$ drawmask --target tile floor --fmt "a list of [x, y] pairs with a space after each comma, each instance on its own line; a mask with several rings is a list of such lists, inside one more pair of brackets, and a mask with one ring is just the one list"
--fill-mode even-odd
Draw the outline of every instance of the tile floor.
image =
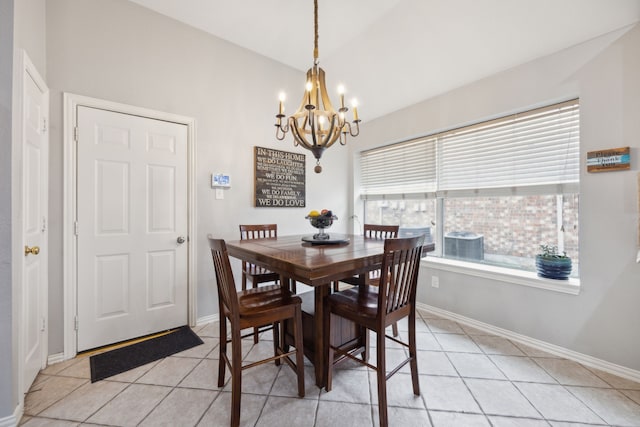
[[[527, 427], [550, 426], [558, 427], [595, 425], [640, 426], [640, 383], [635, 383], [470, 327], [422, 311], [417, 322], [421, 396], [413, 396], [408, 366], [388, 381], [390, 426], [464, 426]], [[26, 427], [94, 425], [107, 426], [229, 426], [230, 384], [221, 389], [216, 388], [218, 332], [217, 322], [194, 328], [204, 341], [203, 345], [93, 384], [89, 381], [89, 357], [80, 357], [51, 366], [41, 372], [26, 398], [25, 414], [20, 424]], [[312, 365], [306, 365], [306, 398], [296, 399], [295, 375], [289, 367], [266, 364], [244, 371], [241, 422], [245, 426], [378, 426], [375, 375], [364, 367], [345, 365], [335, 371], [333, 390], [328, 393], [314, 386]], [[273, 350], [266, 332], [256, 346], [247, 338], [243, 344], [245, 361], [256, 360]], [[392, 342], [387, 356], [391, 363], [404, 355], [405, 350]], [[406, 333], [406, 325], [399, 328]]]

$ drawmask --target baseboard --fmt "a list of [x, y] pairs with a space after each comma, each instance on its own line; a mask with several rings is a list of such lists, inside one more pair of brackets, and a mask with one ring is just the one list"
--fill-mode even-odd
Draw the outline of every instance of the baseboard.
[[15, 409], [13, 414], [9, 416], [2, 418], [0, 418], [0, 427], [16, 427], [18, 423], [18, 420], [22, 419], [21, 418], [23, 413], [23, 409], [22, 405], [18, 405]]
[[17, 424], [16, 417], [13, 415], [4, 418], [0, 418], [0, 427], [15, 427]]
[[47, 360], [47, 364], [48, 366], [53, 364], [61, 362], [65, 360], [63, 351], [62, 353], [53, 354], [48, 356]]
[[600, 359], [565, 348], [523, 335], [485, 323], [448, 311], [421, 303], [417, 303], [417, 308], [467, 325], [529, 346], [582, 364], [636, 382], [640, 382], [640, 371], [635, 370]]
[[201, 317], [196, 320], [196, 326], [198, 326], [209, 323], [214, 322], [219, 320], [219, 314], [212, 314], [214, 315], [205, 316]]

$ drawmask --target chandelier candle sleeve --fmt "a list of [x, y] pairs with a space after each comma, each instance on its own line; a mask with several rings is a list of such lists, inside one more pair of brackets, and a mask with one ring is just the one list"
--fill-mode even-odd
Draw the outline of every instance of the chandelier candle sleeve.
[[314, 0], [314, 59], [313, 66], [307, 71], [305, 91], [300, 106], [292, 115], [287, 118], [284, 113], [284, 95], [281, 94], [276, 123], [276, 136], [277, 140], [283, 140], [290, 130], [294, 140], [294, 146], [300, 146], [312, 152], [317, 161], [314, 169], [316, 173], [321, 173], [320, 159], [324, 151], [338, 141], [342, 145], [346, 145], [348, 135], [355, 137], [359, 135], [359, 119], [354, 99], [353, 104], [353, 120], [350, 124], [345, 118], [345, 114], [348, 110], [344, 103], [345, 90], [343, 84], [338, 87], [340, 106], [338, 110], [334, 109], [326, 89], [324, 70], [319, 67], [318, 52], [318, 13], [317, 0]]
[[282, 92], [279, 96], [279, 111], [278, 116], [279, 116], [284, 114], [284, 102], [286, 98], [286, 95], [283, 93]]
[[[309, 80], [306, 84], [306, 88], [308, 99], [307, 103], [307, 107], [309, 107], [313, 105], [311, 101], [311, 94], [313, 86], [312, 82], [310, 81]], [[306, 108], [309, 109], [311, 108]]]

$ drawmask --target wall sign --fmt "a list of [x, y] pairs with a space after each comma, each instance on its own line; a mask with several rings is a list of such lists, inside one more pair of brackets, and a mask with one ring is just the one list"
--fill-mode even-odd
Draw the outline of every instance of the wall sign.
[[630, 147], [623, 147], [621, 148], [608, 149], [589, 152], [587, 154], [587, 172], [598, 172], [618, 170], [630, 170]]
[[288, 152], [255, 146], [254, 150], [255, 158], [255, 207], [305, 207], [306, 203], [305, 186], [306, 154]]

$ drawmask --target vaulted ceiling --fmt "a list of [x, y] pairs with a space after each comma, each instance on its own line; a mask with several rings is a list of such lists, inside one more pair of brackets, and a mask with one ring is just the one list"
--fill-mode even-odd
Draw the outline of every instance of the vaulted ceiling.
[[[344, 84], [350, 96], [358, 96], [362, 119], [380, 116], [479, 79], [640, 21], [640, 0], [319, 0], [319, 49], [320, 65], [326, 70], [328, 87]], [[302, 71], [306, 71], [313, 62], [313, 0], [129, 0]]]

